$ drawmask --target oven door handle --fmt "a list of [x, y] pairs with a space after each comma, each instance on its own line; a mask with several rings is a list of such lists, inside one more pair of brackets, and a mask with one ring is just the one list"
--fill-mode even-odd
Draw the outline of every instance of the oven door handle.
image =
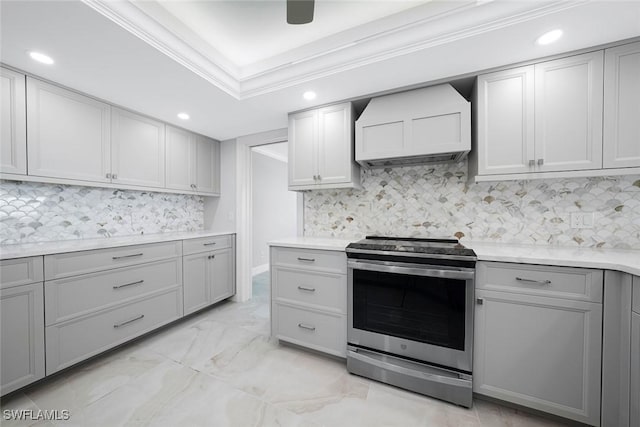
[[466, 280], [474, 278], [474, 270], [470, 269], [459, 270], [453, 269], [434, 268], [428, 265], [417, 267], [408, 267], [397, 265], [390, 265], [359, 261], [348, 260], [348, 268], [351, 268], [355, 270], [363, 270], [401, 274], [431, 277], [457, 279]]

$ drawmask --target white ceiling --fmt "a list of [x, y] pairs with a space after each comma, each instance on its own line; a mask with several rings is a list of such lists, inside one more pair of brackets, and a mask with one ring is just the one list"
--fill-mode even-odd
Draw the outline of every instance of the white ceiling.
[[[287, 126], [287, 112], [338, 101], [396, 90], [568, 51], [640, 36], [640, 1], [601, 1], [451, 0], [407, 2], [403, 1], [342, 1], [316, 0], [316, 17], [309, 26], [286, 26], [284, 1], [122, 1], [96, 0], [74, 1], [23, 1], [1, 0], [0, 5], [0, 62], [126, 107], [218, 139], [226, 139]], [[554, 28], [563, 28], [565, 35], [557, 44], [542, 47], [534, 44], [537, 35]], [[25, 52], [38, 49], [52, 56], [57, 61], [52, 67], [34, 63]], [[313, 102], [305, 101], [301, 94], [310, 88], [319, 94]], [[180, 110], [188, 112], [192, 119], [184, 123], [175, 117]]]

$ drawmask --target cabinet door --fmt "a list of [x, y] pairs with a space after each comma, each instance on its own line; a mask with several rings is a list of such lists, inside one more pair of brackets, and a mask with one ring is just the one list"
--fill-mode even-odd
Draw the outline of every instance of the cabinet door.
[[317, 111], [308, 111], [296, 114], [289, 115], [289, 135], [288, 140], [289, 160], [288, 164], [289, 174], [289, 188], [294, 189], [297, 187], [307, 187], [315, 185], [317, 183], [315, 178], [318, 173], [317, 156], [318, 132], [318, 116]]
[[0, 67], [1, 90], [0, 105], [1, 116], [0, 127], [0, 173], [27, 174], [26, 151], [26, 130], [25, 75]]
[[165, 124], [140, 115], [124, 110], [112, 108], [112, 182], [132, 185], [161, 188], [165, 186]]
[[597, 169], [602, 167], [602, 150], [603, 52], [599, 51], [542, 63], [535, 65], [535, 149], [536, 167], [538, 171], [549, 171]]
[[511, 402], [592, 425], [599, 425], [600, 415], [602, 304], [543, 297], [520, 295], [503, 292], [476, 290], [478, 301], [476, 306], [474, 343], [474, 392]]
[[535, 159], [534, 144], [534, 66], [528, 66], [478, 76], [477, 92], [478, 166], [478, 171], [481, 175], [532, 172], [534, 167], [529, 163]]
[[195, 180], [196, 190], [199, 194], [216, 195], [220, 195], [220, 142], [198, 135], [196, 137], [196, 182]]
[[640, 426], [640, 313], [636, 312], [632, 312], [632, 322], [631, 331], [632, 335], [631, 340], [631, 354], [630, 397], [630, 426]]
[[235, 294], [234, 267], [234, 259], [232, 249], [225, 249], [227, 250], [216, 251], [212, 254], [212, 258], [209, 260], [211, 271], [211, 302], [213, 303], [229, 297]]
[[181, 129], [170, 126], [166, 126], [166, 188], [190, 191], [195, 191], [196, 179], [196, 169], [195, 134]]
[[43, 283], [37, 283], [5, 289], [0, 289], [0, 314], [1, 318], [0, 329], [0, 358], [1, 362], [0, 377], [0, 394], [3, 395], [44, 377], [45, 372], [44, 357], [44, 324]]
[[79, 94], [27, 77], [27, 107], [28, 175], [98, 182], [109, 182], [107, 175], [111, 170], [110, 155], [110, 119], [111, 109], [109, 105]]
[[317, 151], [318, 159], [318, 184], [324, 184], [349, 183], [351, 180], [353, 152], [353, 125], [351, 107], [351, 103], [346, 103], [323, 108], [318, 111], [318, 147]]
[[605, 50], [604, 102], [603, 168], [632, 167], [640, 167], [640, 42], [636, 42]]
[[211, 300], [209, 274], [209, 264], [211, 253], [201, 253], [183, 257], [183, 294], [184, 314], [186, 315], [196, 311], [209, 305]]

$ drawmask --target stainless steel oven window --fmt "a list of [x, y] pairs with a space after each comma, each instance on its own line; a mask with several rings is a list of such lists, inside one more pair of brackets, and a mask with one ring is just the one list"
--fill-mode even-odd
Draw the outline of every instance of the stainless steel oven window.
[[[457, 369], [467, 372], [471, 372], [472, 354], [474, 279], [474, 269], [369, 260], [348, 260], [348, 343]], [[368, 285], [376, 288], [374, 298], [382, 299], [389, 298], [388, 304], [381, 300], [372, 302], [371, 307], [362, 307], [367, 301], [359, 301], [354, 288], [354, 279], [369, 280]], [[425, 309], [432, 308], [433, 313], [420, 313], [418, 304], [423, 304]], [[358, 319], [364, 309], [371, 312], [363, 315], [373, 319]], [[455, 298], [452, 302], [436, 301], [443, 298]], [[404, 315], [410, 319], [392, 319]], [[362, 288], [365, 284], [356, 282], [356, 286]], [[454, 307], [448, 312], [447, 303]], [[437, 289], [449, 286], [456, 289]], [[411, 298], [402, 302], [399, 298]], [[420, 324], [411, 326], [414, 321]], [[435, 299], [429, 303], [428, 298]], [[420, 285], [426, 289], [420, 290]]]

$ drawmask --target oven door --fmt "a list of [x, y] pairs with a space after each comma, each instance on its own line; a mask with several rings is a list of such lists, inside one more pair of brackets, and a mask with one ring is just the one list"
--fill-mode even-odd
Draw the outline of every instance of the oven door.
[[349, 259], [348, 264], [348, 343], [354, 345], [451, 368], [470, 373], [472, 368], [473, 302], [475, 269], [373, 260]]

